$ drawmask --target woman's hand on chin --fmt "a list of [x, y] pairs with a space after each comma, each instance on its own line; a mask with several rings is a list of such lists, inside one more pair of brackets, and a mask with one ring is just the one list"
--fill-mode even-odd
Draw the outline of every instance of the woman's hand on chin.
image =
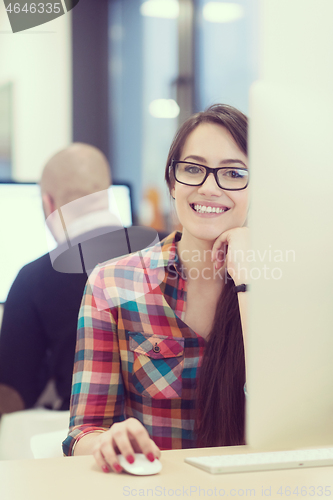
[[215, 267], [217, 271], [225, 265], [227, 271], [233, 280], [236, 286], [245, 283], [246, 285], [249, 281], [249, 274], [247, 258], [249, 247], [249, 229], [246, 227], [237, 227], [223, 232], [215, 241], [212, 250], [212, 261], [215, 262]]

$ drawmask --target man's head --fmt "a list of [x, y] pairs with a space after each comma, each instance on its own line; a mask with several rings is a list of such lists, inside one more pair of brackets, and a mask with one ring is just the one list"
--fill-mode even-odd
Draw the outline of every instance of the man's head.
[[[44, 212], [46, 219], [54, 212], [60, 208], [66, 206], [67, 223], [90, 212], [107, 209], [108, 205], [106, 191], [111, 183], [111, 179], [110, 168], [107, 160], [103, 153], [95, 147], [81, 143], [75, 143], [54, 155], [47, 163], [44, 168], [40, 182]], [[55, 228], [49, 227], [56, 238]]]

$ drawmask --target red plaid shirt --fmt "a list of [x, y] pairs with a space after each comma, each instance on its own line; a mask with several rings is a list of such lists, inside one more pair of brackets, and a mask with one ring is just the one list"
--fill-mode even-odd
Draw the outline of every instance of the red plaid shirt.
[[159, 245], [125, 257], [115, 263], [97, 266], [88, 280], [80, 311], [71, 400], [70, 432], [63, 444], [64, 454], [71, 455], [77, 437], [94, 429], [108, 429], [113, 423], [122, 421], [130, 417], [135, 417], [145, 426], [150, 436], [161, 449], [170, 449], [196, 447], [196, 440], [194, 430], [197, 377], [206, 341], [183, 322], [186, 305], [186, 281], [180, 270], [175, 243], [180, 240], [180, 233], [172, 233]]

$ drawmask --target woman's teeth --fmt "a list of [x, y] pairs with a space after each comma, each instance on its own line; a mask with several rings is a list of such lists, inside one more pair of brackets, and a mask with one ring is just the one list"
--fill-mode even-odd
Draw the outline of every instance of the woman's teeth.
[[227, 208], [223, 208], [207, 206], [200, 205], [196, 204], [193, 204], [191, 205], [194, 210], [199, 213], [222, 213], [227, 211], [229, 209]]

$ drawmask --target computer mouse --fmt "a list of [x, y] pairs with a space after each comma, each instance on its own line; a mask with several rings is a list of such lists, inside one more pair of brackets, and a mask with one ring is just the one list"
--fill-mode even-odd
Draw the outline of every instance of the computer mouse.
[[117, 457], [120, 465], [124, 470], [130, 474], [137, 475], [143, 475], [141, 476], [149, 475], [153, 475], [158, 473], [162, 470], [162, 465], [160, 461], [156, 458], [155, 458], [154, 462], [150, 462], [145, 455], [140, 453], [133, 454], [135, 459], [132, 465], [129, 463], [124, 456], [120, 455]]

